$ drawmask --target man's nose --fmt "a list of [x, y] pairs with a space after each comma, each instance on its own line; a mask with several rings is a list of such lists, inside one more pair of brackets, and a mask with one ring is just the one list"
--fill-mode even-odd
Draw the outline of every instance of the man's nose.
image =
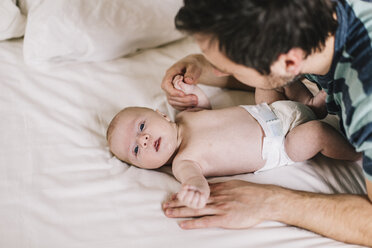
[[149, 142], [149, 138], [150, 138], [148, 134], [140, 134], [138, 137], [137, 141], [140, 146], [144, 148], [148, 146]]

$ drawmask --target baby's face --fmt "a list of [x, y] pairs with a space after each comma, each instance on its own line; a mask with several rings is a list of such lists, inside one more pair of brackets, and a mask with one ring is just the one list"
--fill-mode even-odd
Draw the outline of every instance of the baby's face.
[[145, 108], [139, 108], [129, 108], [120, 113], [118, 117], [118, 122], [109, 139], [109, 143], [112, 153], [120, 159], [141, 168], [152, 169], [158, 168], [167, 163], [177, 148], [177, 125], [161, 113]]

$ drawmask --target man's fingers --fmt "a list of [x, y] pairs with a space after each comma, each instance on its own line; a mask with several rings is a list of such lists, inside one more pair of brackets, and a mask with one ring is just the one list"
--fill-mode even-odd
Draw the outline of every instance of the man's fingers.
[[178, 96], [180, 97], [185, 96], [185, 93], [182, 91], [175, 88], [174, 89], [173, 82], [173, 78], [180, 73], [175, 72], [168, 72], [164, 77], [161, 84], [161, 88], [170, 95], [174, 96]]
[[163, 82], [161, 86], [164, 91], [169, 95], [171, 96], [184, 97], [185, 95], [185, 93], [181, 90], [176, 89], [173, 85], [172, 80], [168, 81]]
[[186, 71], [184, 75], [184, 82], [188, 83], [189, 84], [196, 84], [201, 74], [201, 69], [197, 66], [194, 64], [189, 64], [186, 69]]
[[[187, 99], [192, 99], [191, 96], [192, 96], [196, 97], [193, 95], [188, 95], [184, 97], [186, 97], [186, 101], [182, 98], [169, 97], [168, 99], [168, 103], [173, 107], [176, 109], [181, 111], [191, 107], [194, 107], [198, 105], [197, 100], [189, 100]], [[177, 100], [174, 100], [175, 99]]]
[[183, 229], [196, 229], [203, 228], [220, 227], [223, 220], [222, 217], [214, 215], [215, 216], [205, 216], [200, 218], [189, 220], [180, 221], [179, 224], [179, 226]]
[[198, 199], [197, 206], [195, 207], [199, 208], [202, 208], [206, 206], [207, 201], [206, 197], [200, 194], [199, 197], [199, 201]]
[[172, 208], [168, 208], [164, 209], [164, 212], [167, 217], [174, 218], [178, 218], [195, 217], [200, 216], [213, 215], [218, 214], [218, 210], [214, 208], [207, 205], [206, 207], [198, 209], [194, 208], [184, 207]]
[[197, 104], [197, 100], [198, 100], [197, 96], [193, 94], [187, 94], [189, 95], [185, 95], [181, 97], [177, 96], [168, 95], [168, 100], [176, 101], [181, 103], [190, 104], [188, 105], [193, 104]]
[[243, 182], [239, 180], [232, 180], [225, 182], [213, 183], [209, 183], [210, 189], [211, 191], [211, 195], [213, 191], [213, 194], [222, 194], [222, 193], [234, 188], [242, 183], [246, 185], [250, 183], [248, 182]]
[[172, 102], [176, 103], [181, 106], [185, 106], [190, 107], [188, 106], [196, 105], [197, 103], [197, 97], [194, 95], [186, 95], [183, 97], [168, 96], [168, 102]]
[[221, 182], [217, 182], [219, 183], [209, 183], [210, 190], [212, 191], [212, 190], [214, 191], [219, 189], [223, 187], [222, 185], [224, 184]]

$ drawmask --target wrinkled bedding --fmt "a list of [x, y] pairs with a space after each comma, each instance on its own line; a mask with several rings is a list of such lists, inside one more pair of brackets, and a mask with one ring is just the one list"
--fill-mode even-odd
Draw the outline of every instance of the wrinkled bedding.
[[[305, 230], [275, 222], [266, 222], [247, 230], [226, 230], [217, 228], [186, 231], [179, 228], [175, 219], [166, 218], [161, 209], [161, 202], [173, 192], [177, 192], [180, 185], [173, 177], [169, 166], [153, 171], [141, 169], [126, 165], [112, 156], [107, 147], [105, 136], [107, 126], [114, 114], [124, 107], [136, 105], [160, 109], [173, 118], [176, 112], [166, 103], [166, 98], [160, 87], [161, 80], [166, 69], [177, 60], [190, 53], [198, 52], [197, 46], [188, 38], [161, 47], [145, 50], [130, 56], [106, 62], [72, 64], [44, 69], [38, 69], [25, 65], [23, 61], [22, 39], [0, 42], [0, 199], [0, 247], [14, 248], [103, 247], [111, 248], [148, 247], [154, 248], [175, 247], [261, 247], [265, 248], [274, 247], [359, 247], [331, 240]], [[327, 193], [366, 193], [360, 164], [337, 161], [318, 156], [312, 160], [256, 174], [247, 174], [228, 177], [210, 178], [211, 183], [236, 178], [253, 182], [275, 184], [295, 189]], [[203, 87], [215, 108], [241, 104], [253, 104], [253, 93], [223, 90], [211, 87]]]

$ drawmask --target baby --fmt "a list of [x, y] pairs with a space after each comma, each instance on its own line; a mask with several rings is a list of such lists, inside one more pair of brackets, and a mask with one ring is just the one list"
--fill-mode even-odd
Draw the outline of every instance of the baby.
[[164, 113], [141, 107], [128, 107], [119, 112], [112, 120], [107, 131], [107, 139], [111, 152], [119, 159], [133, 165], [147, 169], [155, 169], [167, 164], [172, 164], [173, 175], [182, 183], [182, 187], [177, 196], [180, 201], [187, 206], [194, 208], [201, 208], [205, 206], [210, 193], [209, 185], [205, 177], [214, 176], [220, 176], [263, 171], [292, 163], [309, 159], [319, 153], [334, 159], [351, 160], [358, 160], [360, 156], [341, 134], [329, 125], [323, 122], [318, 121], [310, 108], [300, 103], [291, 101], [277, 101], [269, 105], [264, 102], [258, 105], [238, 106], [216, 110], [184, 111], [179, 113], [173, 123]]

